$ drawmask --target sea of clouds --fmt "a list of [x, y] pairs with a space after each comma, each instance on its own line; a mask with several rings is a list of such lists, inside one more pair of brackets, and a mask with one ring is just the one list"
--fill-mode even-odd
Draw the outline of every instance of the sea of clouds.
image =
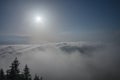
[[32, 44], [28, 45], [1, 45], [0, 48], [0, 68], [7, 69], [8, 69], [12, 61], [17, 57], [21, 64], [20, 65], [20, 69], [22, 70], [26, 63], [29, 66], [31, 73], [34, 77], [35, 72], [36, 73], [43, 76], [45, 78], [43, 79], [52, 80], [120, 80], [120, 46], [115, 44], [105, 43], [77, 42], [62, 42], [60, 43], [49, 43], [37, 45]]

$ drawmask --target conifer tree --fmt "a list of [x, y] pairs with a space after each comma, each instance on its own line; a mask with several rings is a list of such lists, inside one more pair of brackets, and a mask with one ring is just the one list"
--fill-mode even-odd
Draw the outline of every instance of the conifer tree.
[[34, 80], [40, 80], [39, 76], [35, 75]]
[[31, 80], [31, 77], [29, 69], [27, 65], [25, 65], [24, 72], [23, 71], [24, 79], [25, 80]]
[[40, 80], [43, 80], [43, 77], [41, 76]]
[[3, 69], [0, 69], [0, 80], [5, 80], [5, 75]]
[[[22, 74], [19, 69], [19, 64], [20, 64], [18, 60], [17, 59], [16, 57], [15, 59], [11, 64], [10, 69], [7, 70], [5, 75], [3, 69], [0, 69], [0, 80], [32, 80], [30, 72], [30, 70], [26, 64]], [[37, 75], [36, 74], [33, 80], [43, 80], [43, 77], [40, 77]]]
[[9, 70], [7, 71], [7, 75], [9, 80], [19, 80], [19, 75], [20, 71], [19, 68], [18, 68], [20, 63], [19, 62], [16, 57], [15, 59], [12, 63]]

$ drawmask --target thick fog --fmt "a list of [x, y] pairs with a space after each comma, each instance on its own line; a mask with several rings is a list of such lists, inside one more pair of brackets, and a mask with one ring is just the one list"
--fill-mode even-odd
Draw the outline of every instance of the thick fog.
[[37, 45], [20, 45], [0, 46], [0, 68], [7, 69], [8, 69], [10, 64], [14, 59], [16, 57], [17, 57], [21, 64], [20, 65], [20, 69], [22, 70], [25, 64], [29, 64], [28, 65], [33, 76], [36, 73], [43, 76], [45, 78], [43, 79], [52, 80], [120, 80], [120, 56], [119, 51], [120, 53], [120, 46], [115, 44], [99, 43], [81, 42], [63, 42], [61, 43], [53, 43]]

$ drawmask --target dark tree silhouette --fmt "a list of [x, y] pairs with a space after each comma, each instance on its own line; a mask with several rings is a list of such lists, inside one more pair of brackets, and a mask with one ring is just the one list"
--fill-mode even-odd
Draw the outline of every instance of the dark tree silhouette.
[[[0, 69], [0, 80], [32, 80], [30, 72], [30, 70], [26, 64], [24, 70], [23, 68], [23, 73], [20, 72], [19, 68], [19, 64], [20, 64], [17, 58], [15, 58], [15, 59], [11, 64], [10, 69], [7, 70], [5, 75], [3, 69]], [[43, 80], [42, 76], [40, 79], [39, 76], [35, 75], [34, 80]]]
[[40, 80], [43, 80], [43, 77], [41, 76]]
[[35, 75], [34, 80], [40, 80], [39, 76]]
[[5, 80], [5, 75], [3, 69], [0, 69], [0, 80]]
[[24, 79], [25, 80], [31, 80], [31, 77], [29, 69], [27, 65], [25, 65], [24, 72], [23, 71]]
[[15, 59], [12, 63], [9, 70], [7, 70], [7, 76], [8, 80], [19, 80], [19, 75], [20, 71], [19, 68], [18, 68], [20, 63], [19, 62], [16, 57]]

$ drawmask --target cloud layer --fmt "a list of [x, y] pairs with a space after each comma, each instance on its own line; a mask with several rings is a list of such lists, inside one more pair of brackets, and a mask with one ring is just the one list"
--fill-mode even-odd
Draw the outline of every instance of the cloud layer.
[[43, 77], [49, 80], [119, 80], [120, 78], [120, 68], [119, 70], [120, 64], [120, 59], [119, 61], [120, 56], [119, 51], [120, 53], [119, 45], [111, 44], [96, 43], [80, 42], [66, 42], [62, 43], [53, 43], [37, 45], [12, 45], [0, 46], [0, 68], [3, 67], [4, 69], [8, 68], [8, 66], [16, 56], [17, 56], [20, 62], [21, 63], [20, 68], [23, 69], [23, 67], [26, 63], [30, 67], [32, 74], [37, 73], [40, 75], [41, 75], [45, 76]]

